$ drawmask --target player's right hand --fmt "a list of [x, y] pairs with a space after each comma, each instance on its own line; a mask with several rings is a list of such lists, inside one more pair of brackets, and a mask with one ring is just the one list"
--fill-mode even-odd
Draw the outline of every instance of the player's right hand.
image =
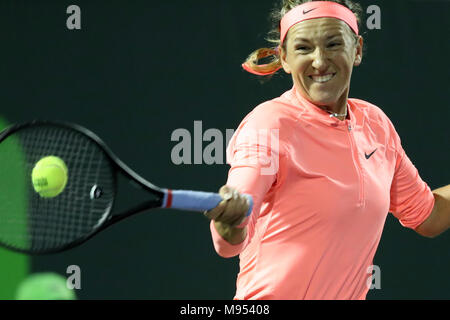
[[241, 194], [235, 189], [229, 186], [225, 185], [219, 189], [219, 193], [223, 199], [215, 208], [205, 212], [204, 215], [210, 219], [220, 223], [234, 227], [238, 226], [245, 220], [249, 205], [247, 197]]

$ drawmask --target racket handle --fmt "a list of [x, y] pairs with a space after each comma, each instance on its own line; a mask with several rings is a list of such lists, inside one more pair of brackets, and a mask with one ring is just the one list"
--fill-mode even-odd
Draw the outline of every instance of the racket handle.
[[[164, 189], [163, 208], [172, 208], [184, 210], [194, 211], [198, 211], [200, 212], [210, 210], [214, 208], [222, 201], [222, 197], [218, 193], [204, 192], [200, 191], [182, 190], [178, 190]], [[244, 194], [247, 198], [249, 202], [249, 208], [246, 214], [247, 218], [251, 214], [253, 206], [253, 200], [251, 196], [247, 194]]]

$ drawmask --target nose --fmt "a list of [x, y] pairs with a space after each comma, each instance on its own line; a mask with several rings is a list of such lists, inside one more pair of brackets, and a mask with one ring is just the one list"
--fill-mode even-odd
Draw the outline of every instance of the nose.
[[312, 62], [312, 67], [320, 72], [323, 72], [327, 70], [328, 68], [327, 58], [325, 53], [320, 48], [316, 48], [316, 49], [312, 54], [313, 64]]

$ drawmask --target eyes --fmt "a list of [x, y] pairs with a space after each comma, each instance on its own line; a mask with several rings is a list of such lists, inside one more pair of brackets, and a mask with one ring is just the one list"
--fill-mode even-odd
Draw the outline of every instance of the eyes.
[[[296, 51], [304, 52], [308, 52], [308, 51], [312, 50], [312, 47], [304, 45], [297, 45], [295, 48]], [[332, 42], [325, 46], [329, 49], [337, 49], [342, 46], [342, 43], [340, 42]]]

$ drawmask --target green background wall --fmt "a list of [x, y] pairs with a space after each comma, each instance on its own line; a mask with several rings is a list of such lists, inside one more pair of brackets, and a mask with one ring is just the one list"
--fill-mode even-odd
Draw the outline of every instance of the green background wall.
[[[242, 71], [240, 64], [252, 50], [266, 45], [264, 38], [269, 29], [268, 14], [274, 2], [269, 0], [225, 1], [124, 1], [43, 1], [3, 0], [0, 4], [0, 34], [2, 41], [0, 53], [0, 114], [13, 123], [37, 118], [76, 122], [96, 132], [124, 162], [154, 183], [163, 187], [186, 188], [215, 191], [226, 181], [228, 165], [173, 165], [170, 155], [175, 143], [169, 139], [176, 128], [184, 128], [193, 133], [194, 120], [202, 120], [203, 129], [216, 128], [222, 131], [236, 128], [243, 117], [259, 103], [280, 95], [292, 86], [290, 78], [281, 74], [266, 84], [260, 84], [256, 78]], [[447, 98], [449, 85], [448, 70], [450, 19], [450, 1], [368, 1], [359, 1], [366, 8], [373, 3], [381, 7], [382, 30], [363, 30], [368, 49], [361, 65], [353, 74], [351, 96], [369, 101], [381, 107], [394, 123], [403, 141], [403, 146], [425, 180], [433, 189], [450, 183], [450, 150], [448, 122], [450, 114]], [[76, 291], [79, 299], [232, 299], [239, 259], [222, 259], [214, 252], [206, 219], [199, 213], [156, 210], [124, 221], [76, 249], [61, 254], [31, 258], [31, 272], [51, 271], [65, 275], [67, 267], [75, 264], [81, 267], [81, 290]], [[400, 225], [390, 214], [374, 263], [381, 267], [381, 290], [371, 290], [367, 299], [450, 299], [449, 232], [433, 240], [423, 238]], [[66, 7], [75, 3], [81, 7], [82, 30], [66, 29]], [[121, 208], [141, 199], [143, 194], [128, 192], [118, 202]], [[11, 257], [1, 254], [1, 287], [6, 288], [4, 280], [5, 268], [13, 264]]]

